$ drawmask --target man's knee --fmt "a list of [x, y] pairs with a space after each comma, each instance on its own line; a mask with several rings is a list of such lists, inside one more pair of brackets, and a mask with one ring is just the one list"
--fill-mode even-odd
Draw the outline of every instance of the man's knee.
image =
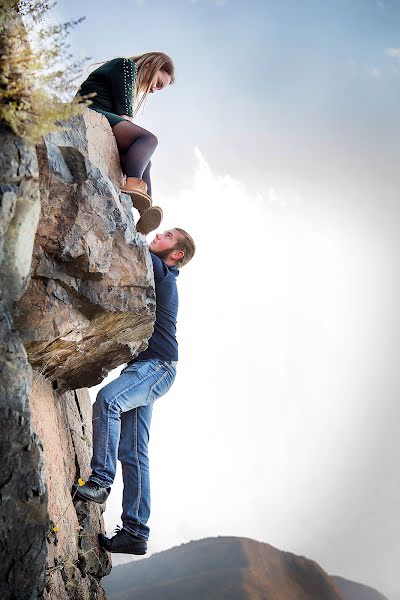
[[139, 465], [140, 469], [144, 471], [149, 471], [149, 455], [147, 446], [145, 447], [134, 444], [125, 446], [120, 444], [118, 451], [118, 460], [124, 465]]
[[96, 398], [95, 405], [99, 406], [104, 405], [102, 406], [107, 405], [111, 403], [113, 399], [110, 393], [107, 389], [108, 386], [104, 386], [106, 387], [101, 388], [97, 394]]

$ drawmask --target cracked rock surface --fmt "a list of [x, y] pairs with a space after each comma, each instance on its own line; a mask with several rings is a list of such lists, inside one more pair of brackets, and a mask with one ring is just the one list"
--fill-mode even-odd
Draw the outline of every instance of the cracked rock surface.
[[16, 303], [23, 293], [28, 282], [33, 244], [39, 211], [38, 169], [35, 150], [0, 125], [2, 148], [0, 155], [0, 599], [5, 600], [37, 600], [43, 587], [46, 556], [45, 534], [48, 526], [47, 497], [43, 468], [43, 455], [40, 440], [32, 428], [29, 398], [31, 387], [31, 371], [23, 345], [14, 325], [13, 316]]
[[136, 232], [130, 197], [120, 193], [116, 185], [122, 178], [115, 141], [107, 120], [88, 109], [84, 116], [75, 117], [67, 123], [68, 129], [47, 136], [37, 150], [38, 154], [41, 209], [34, 245], [30, 283], [18, 306], [17, 324], [34, 371], [30, 401], [33, 424], [42, 442], [48, 498], [49, 525], [47, 531], [48, 556], [45, 577], [44, 600], [103, 600], [105, 596], [100, 581], [111, 569], [110, 557], [98, 545], [98, 532], [103, 531], [102, 506], [73, 498], [72, 485], [80, 478], [86, 481], [89, 475], [92, 450], [91, 404], [87, 387], [100, 382], [110, 369], [122, 364], [147, 345], [147, 341], [152, 332], [155, 313], [155, 301], [152, 265], [145, 238]]
[[102, 600], [105, 596], [99, 580], [110, 572], [111, 566], [107, 553], [99, 547], [97, 536], [103, 529], [102, 512], [105, 506], [78, 500], [71, 495], [72, 484], [80, 478], [86, 480], [90, 473], [91, 441], [91, 403], [87, 390], [67, 391], [61, 394], [54, 390], [50, 382], [37, 372], [33, 372], [33, 388], [30, 401], [34, 427], [43, 443], [45, 463], [45, 476], [48, 492], [48, 502], [49, 524], [47, 532], [48, 559], [45, 574], [44, 600]]
[[104, 117], [86, 108], [85, 116], [74, 117], [67, 123], [68, 129], [47, 136], [38, 149], [40, 180], [41, 212], [34, 246], [30, 285], [19, 304], [19, 314], [16, 321], [32, 366], [51, 380], [57, 380], [58, 390], [73, 389], [95, 385], [105, 377], [109, 370], [125, 362], [146, 347], [153, 328], [155, 313], [154, 281], [148, 247], [144, 236], [136, 232], [132, 206], [129, 196], [120, 193], [119, 188], [122, 178], [115, 141], [108, 123]]
[[6, 600], [105, 600], [100, 579], [111, 570], [110, 558], [98, 547], [97, 534], [103, 530], [102, 507], [72, 498], [71, 487], [79, 477], [85, 480], [89, 476], [92, 450], [91, 405], [87, 388], [101, 381], [110, 369], [120, 365], [145, 348], [152, 332], [155, 316], [155, 297], [152, 265], [145, 238], [136, 232], [134, 214], [129, 197], [118, 192], [122, 177], [114, 138], [106, 118], [87, 109], [84, 115], [71, 119], [64, 130], [47, 136], [35, 150], [3, 128], [0, 162], [0, 450], [0, 598]]

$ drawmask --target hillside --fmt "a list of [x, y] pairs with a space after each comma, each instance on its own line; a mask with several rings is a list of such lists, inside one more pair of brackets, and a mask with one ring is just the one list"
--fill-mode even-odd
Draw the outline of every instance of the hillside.
[[376, 590], [368, 586], [363, 585], [337, 576], [331, 576], [342, 595], [344, 600], [388, 600], [385, 596], [381, 594]]
[[337, 589], [333, 580], [314, 562], [306, 558], [279, 550], [267, 544], [244, 538], [226, 537], [204, 539], [179, 546], [155, 555], [147, 559], [115, 567], [110, 575], [102, 580], [109, 600], [189, 600], [276, 600], [344, 600]]
[[281, 551], [268, 544], [245, 538], [231, 537], [219, 537], [194, 541], [154, 555], [150, 558], [114, 567], [110, 575], [102, 581], [108, 600], [287, 600], [388, 600], [382, 594], [367, 586], [325, 573], [317, 563], [304, 557]]

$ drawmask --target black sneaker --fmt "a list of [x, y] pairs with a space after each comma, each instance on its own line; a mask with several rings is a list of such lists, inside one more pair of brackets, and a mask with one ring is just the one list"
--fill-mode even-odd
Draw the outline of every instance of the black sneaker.
[[117, 528], [117, 534], [108, 539], [103, 533], [98, 534], [99, 544], [109, 552], [116, 553], [125, 553], [129, 554], [142, 555], [146, 554], [147, 548], [147, 544], [146, 540], [139, 538], [123, 529], [124, 528]]
[[89, 479], [85, 484], [81, 486], [74, 484], [73, 495], [81, 499], [93, 501], [100, 504], [104, 503], [107, 499], [110, 493], [111, 489], [110, 487], [102, 487], [97, 483]]

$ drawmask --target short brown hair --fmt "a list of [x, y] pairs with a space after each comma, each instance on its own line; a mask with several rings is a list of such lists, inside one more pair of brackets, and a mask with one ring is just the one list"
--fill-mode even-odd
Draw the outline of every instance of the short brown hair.
[[176, 245], [174, 249], [182, 250], [184, 251], [184, 255], [181, 259], [177, 261], [176, 266], [180, 268], [186, 265], [193, 257], [196, 251], [196, 247], [193, 239], [185, 230], [175, 227], [177, 228], [173, 228], [180, 233], [182, 237]]

